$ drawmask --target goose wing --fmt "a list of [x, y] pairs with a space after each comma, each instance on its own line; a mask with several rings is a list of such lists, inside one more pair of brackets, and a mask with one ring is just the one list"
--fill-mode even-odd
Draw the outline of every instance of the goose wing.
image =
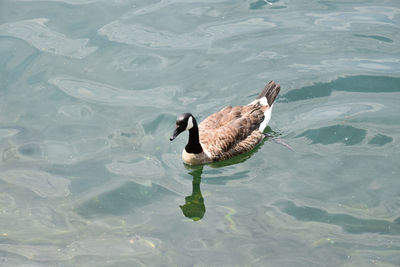
[[234, 107], [228, 106], [206, 118], [199, 126], [200, 141], [203, 147], [208, 151], [212, 158], [217, 159], [224, 159], [242, 153], [251, 149], [259, 143], [262, 139], [263, 135], [258, 129], [264, 118], [264, 111], [269, 107], [256, 104], [257, 105], [238, 106]]

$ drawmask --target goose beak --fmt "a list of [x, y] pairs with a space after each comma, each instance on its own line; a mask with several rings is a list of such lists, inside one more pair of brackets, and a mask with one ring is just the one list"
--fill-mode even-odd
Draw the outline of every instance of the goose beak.
[[170, 141], [172, 141], [178, 136], [180, 132], [179, 133], [178, 128], [176, 128], [173, 133], [174, 134], [170, 137]]
[[182, 128], [181, 130], [180, 127], [177, 126], [173, 133], [174, 134], [170, 137], [170, 141], [172, 141], [182, 132], [183, 132]]

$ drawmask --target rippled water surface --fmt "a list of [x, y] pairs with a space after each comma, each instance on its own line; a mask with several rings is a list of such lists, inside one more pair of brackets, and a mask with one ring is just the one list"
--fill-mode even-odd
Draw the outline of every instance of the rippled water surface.
[[[0, 9], [0, 266], [317, 266], [400, 266], [400, 4], [398, 0], [376, 1], [296, 1], [152, 0], [148, 1], [114, 0], [1, 0]], [[183, 133], [173, 142], [169, 141], [177, 114], [192, 112], [199, 121], [226, 105], [248, 104], [269, 80], [280, 82], [282, 89], [274, 109], [269, 131], [274, 135], [252, 152], [229, 161], [209, 166], [188, 168], [182, 164], [181, 153], [188, 135]]]

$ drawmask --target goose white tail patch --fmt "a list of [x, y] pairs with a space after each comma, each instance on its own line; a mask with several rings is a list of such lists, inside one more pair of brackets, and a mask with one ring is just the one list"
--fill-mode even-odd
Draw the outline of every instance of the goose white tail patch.
[[261, 97], [263, 98], [257, 99], [249, 103], [248, 106], [256, 104], [258, 102], [260, 105], [265, 106], [269, 105], [268, 102], [268, 101], [266, 97]]
[[266, 97], [263, 97], [259, 99], [259, 103], [264, 106], [267, 106], [268, 105], [268, 101]]
[[185, 130], [190, 130], [193, 126], [193, 119], [191, 115], [188, 119], [187, 126]]
[[269, 122], [271, 118], [273, 105], [271, 107], [267, 109], [264, 113], [264, 119], [263, 121], [260, 125], [259, 130], [260, 132], [264, 132], [265, 129]]

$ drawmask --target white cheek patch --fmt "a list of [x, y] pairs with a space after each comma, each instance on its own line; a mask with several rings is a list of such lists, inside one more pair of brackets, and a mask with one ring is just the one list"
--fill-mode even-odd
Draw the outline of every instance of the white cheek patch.
[[188, 120], [186, 129], [184, 130], [190, 130], [193, 126], [193, 120], [191, 115]]

